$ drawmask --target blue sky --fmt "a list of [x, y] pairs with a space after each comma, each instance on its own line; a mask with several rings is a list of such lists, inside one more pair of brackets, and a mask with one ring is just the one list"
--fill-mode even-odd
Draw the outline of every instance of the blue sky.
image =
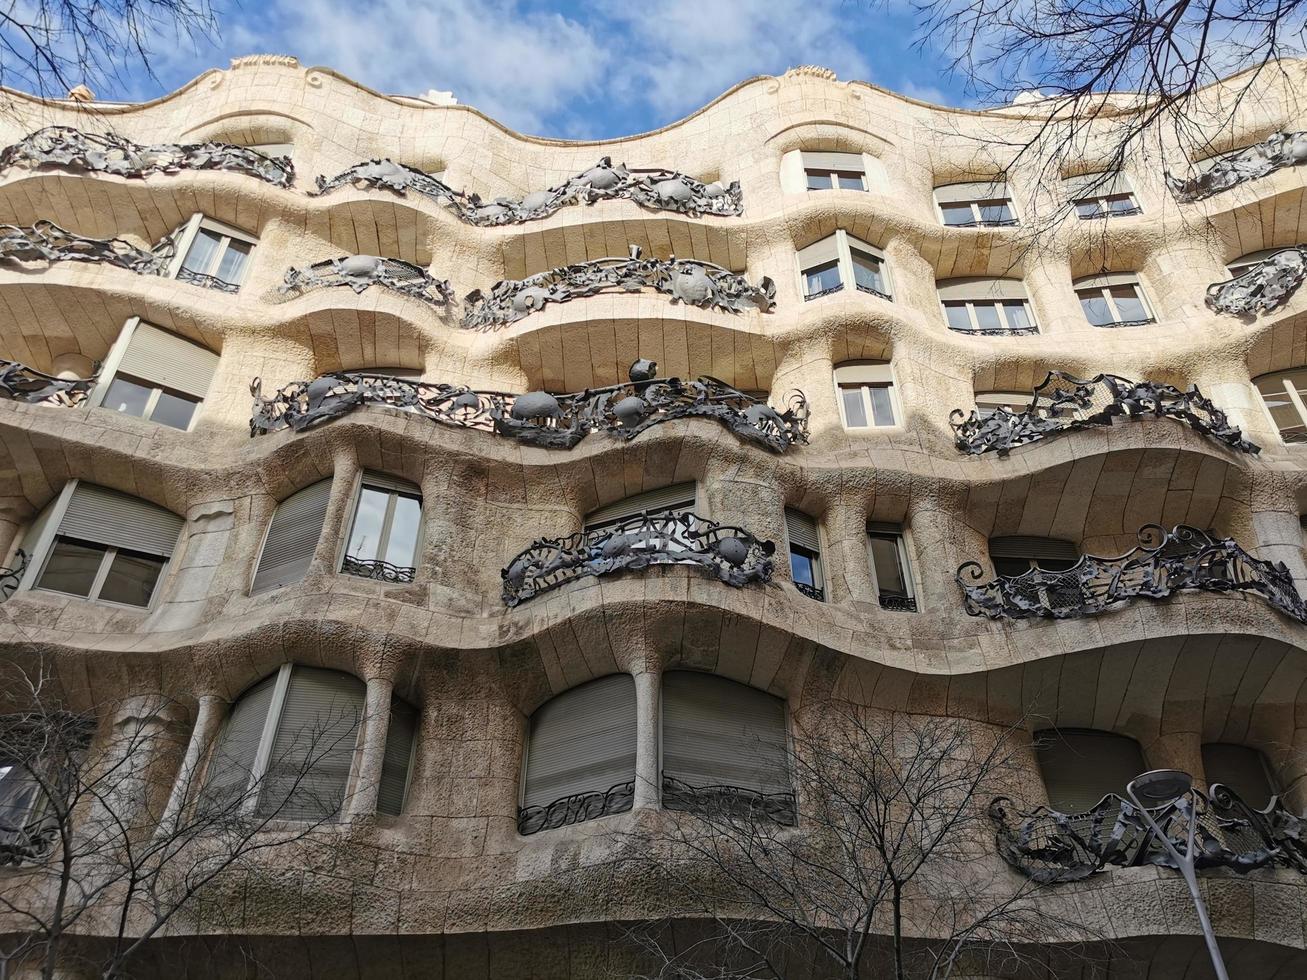
[[141, 79], [128, 91], [98, 93], [105, 98], [149, 98], [175, 88], [209, 67], [225, 67], [230, 56], [254, 53], [294, 54], [303, 64], [330, 66], [384, 93], [419, 95], [430, 89], [446, 90], [511, 127], [533, 134], [578, 139], [620, 136], [660, 127], [695, 110], [740, 80], [759, 74], [777, 74], [799, 64], [822, 64], [835, 70], [841, 79], [862, 79], [927, 100], [956, 105], [969, 104], [961, 85], [946, 76], [942, 57], [913, 47], [910, 15], [899, 0], [880, 5], [864, 0], [662, 0], [637, 4], [575, 0], [311, 0], [220, 1], [223, 36], [211, 47], [156, 45], [153, 63], [157, 81]]

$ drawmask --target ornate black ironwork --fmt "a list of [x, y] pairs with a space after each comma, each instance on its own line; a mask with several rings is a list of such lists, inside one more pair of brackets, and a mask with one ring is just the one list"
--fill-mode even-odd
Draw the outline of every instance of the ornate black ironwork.
[[14, 564], [10, 567], [0, 569], [0, 602], [12, 596], [20, 584], [29, 564], [29, 556], [23, 549], [17, 549], [14, 556]]
[[342, 573], [393, 584], [410, 583], [414, 581], [416, 574], [416, 568], [395, 565], [380, 559], [364, 559], [346, 554], [342, 562]]
[[[1110, 794], [1085, 813], [1066, 814], [1041, 805], [1026, 813], [1016, 813], [1011, 799], [999, 796], [988, 808], [997, 828], [996, 843], [1000, 855], [1018, 871], [1041, 884], [1081, 880], [1110, 866], [1154, 865], [1175, 868], [1175, 862], [1135, 805], [1121, 796]], [[1191, 821], [1196, 821], [1196, 868], [1226, 868], [1242, 874], [1266, 866], [1289, 868], [1307, 875], [1307, 823], [1287, 810], [1276, 796], [1260, 811], [1246, 803], [1230, 787], [1215, 783], [1206, 794], [1194, 789], [1176, 801], [1149, 810], [1156, 824], [1182, 854], [1187, 849], [1187, 832]]]
[[69, 261], [102, 262], [143, 275], [166, 275], [175, 253], [175, 247], [171, 239], [166, 239], [152, 251], [141, 249], [120, 238], [97, 239], [67, 231], [51, 221], [42, 219], [29, 227], [0, 224], [0, 260], [9, 259], [26, 262], [37, 261]]
[[858, 282], [856, 286], [857, 291], [878, 297], [887, 301], [892, 301], [892, 297], [886, 292]]
[[517, 824], [518, 833], [524, 836], [605, 816], [629, 811], [633, 808], [634, 790], [634, 780], [614, 785], [605, 792], [588, 792], [565, 797], [548, 804], [519, 808]]
[[42, 168], [104, 173], [130, 178], [142, 178], [155, 173], [174, 174], [183, 170], [224, 171], [246, 174], [282, 188], [289, 188], [294, 179], [294, 169], [289, 157], [271, 157], [251, 148], [215, 141], [187, 144], [138, 144], [118, 135], [86, 133], [71, 127], [53, 126], [33, 132], [17, 143], [0, 150], [0, 170], [19, 164]]
[[631, 366], [629, 383], [556, 396], [543, 391], [519, 395], [475, 391], [465, 387], [356, 372], [327, 373], [311, 382], [292, 382], [265, 400], [258, 377], [250, 385], [254, 400], [251, 428], [252, 436], [289, 427], [297, 432], [345, 415], [365, 405], [381, 405], [410, 410], [439, 423], [488, 431], [537, 447], [569, 449], [592, 431], [600, 430], [629, 441], [652, 426], [684, 417], [714, 418], [741, 438], [775, 452], [784, 452], [797, 443], [807, 443], [809, 410], [803, 392], [792, 391], [782, 412], [710, 376], [688, 382], [678, 379], [656, 380], [656, 363], [640, 359]]
[[0, 820], [0, 867], [13, 866], [42, 861], [52, 853], [59, 834], [59, 827], [48, 819], [37, 819], [21, 826], [12, 826]]
[[1100, 374], [1084, 381], [1064, 372], [1052, 371], [1033, 391], [1030, 406], [1018, 413], [998, 406], [985, 416], [973, 409], [968, 416], [961, 408], [951, 411], [949, 418], [959, 451], [976, 455], [992, 450], [1005, 457], [1012, 449], [1053, 435], [1085, 428], [1111, 425], [1114, 419], [1171, 418], [1234, 449], [1255, 455], [1261, 448], [1242, 438], [1242, 432], [1194, 385], [1184, 392], [1170, 385], [1152, 382], [1135, 382], [1112, 374]]
[[306, 268], [292, 268], [287, 271], [279, 291], [283, 293], [294, 291], [301, 292], [320, 287], [347, 286], [357, 294], [374, 285], [379, 285], [435, 305], [448, 305], [453, 299], [452, 288], [447, 280], [437, 280], [420, 267], [402, 260], [366, 255], [354, 255], [320, 261]]
[[1121, 209], [1105, 208], [1099, 208], [1089, 214], [1077, 212], [1080, 220], [1094, 220], [1100, 218], [1108, 218], [1130, 216], [1138, 215], [1143, 213], [1142, 207], [1136, 205], [1129, 208]]
[[793, 792], [767, 793], [726, 785], [693, 786], [664, 773], [662, 777], [662, 804], [665, 809], [704, 813], [733, 819], [766, 820], [786, 826], [797, 825], [796, 799]]
[[1231, 539], [1220, 539], [1189, 525], [1178, 525], [1168, 533], [1161, 525], [1147, 524], [1138, 532], [1139, 546], [1118, 557], [1083, 556], [1067, 570], [1032, 569], [1017, 576], [998, 576], [984, 583], [985, 572], [980, 563], [970, 560], [959, 567], [955, 576], [964, 593], [964, 604], [967, 614], [995, 619], [1072, 618], [1099, 613], [1138, 598], [1163, 599], [1183, 590], [1251, 593], [1299, 622], [1307, 623], [1307, 604], [1299, 594], [1287, 566], [1253, 557]]
[[965, 222], [947, 223], [945, 227], [956, 228], [998, 228], [1019, 226], [1020, 222], [1016, 217], [1009, 219], [973, 219]]
[[833, 285], [814, 292], [806, 293], [804, 297], [805, 301], [810, 301], [842, 291], [844, 287], [842, 282]]
[[409, 189], [448, 206], [462, 220], [473, 225], [494, 226], [521, 223], [546, 217], [569, 205], [624, 198], [651, 210], [673, 211], [692, 216], [738, 216], [743, 211], [742, 192], [738, 181], [726, 186], [716, 182], [708, 184], [681, 173], [664, 169], [630, 170], [623, 164], [614, 165], [606, 156], [594, 167], [554, 187], [526, 195], [523, 199], [498, 198], [487, 202], [474, 193], [455, 190], [441, 180], [414, 168], [382, 158], [360, 163], [330, 179], [317, 177], [317, 195], [323, 195], [345, 185], [381, 187], [404, 195]]
[[1157, 322], [1155, 318], [1151, 317], [1129, 320], [1121, 320], [1091, 324], [1096, 327], [1108, 329], [1136, 327], [1153, 324]]
[[1220, 158], [1205, 171], [1183, 180], [1166, 173], [1166, 181], [1176, 201], [1184, 203], [1202, 200], [1246, 182], [1268, 175], [1282, 168], [1307, 163], [1307, 132], [1274, 133], [1263, 141]]
[[514, 558], [501, 572], [503, 601], [510, 607], [579, 578], [640, 570], [659, 564], [679, 564], [696, 566], [729, 585], [741, 587], [752, 582], [769, 582], [773, 571], [774, 542], [760, 540], [742, 528], [722, 525], [690, 513], [645, 514], [600, 529], [577, 532], [565, 538], [538, 540]]
[[179, 281], [187, 282], [204, 288], [213, 289], [231, 294], [239, 293], [240, 284], [227, 281], [215, 275], [200, 273], [183, 267], [177, 270], [175, 278]]
[[1039, 331], [1037, 326], [1021, 327], [1016, 328], [996, 327], [959, 328], [950, 324], [949, 329], [960, 334], [978, 336], [1026, 336], [1037, 335]]
[[1244, 316], [1272, 312], [1287, 303], [1307, 277], [1307, 247], [1297, 246], [1277, 251], [1232, 279], [1209, 286], [1206, 293], [1206, 305], [1215, 312]]
[[765, 276], [756, 287], [743, 276], [711, 263], [693, 260], [641, 258], [641, 248], [631, 245], [628, 258], [605, 258], [549, 270], [521, 280], [502, 280], [494, 284], [487, 296], [477, 289], [467, 295], [462, 326], [471, 329], [494, 329], [510, 325], [547, 305], [612, 291], [635, 292], [648, 288], [671, 296], [672, 301], [737, 313], [755, 309], [769, 313], [775, 306], [775, 283]]
[[824, 589], [806, 583], [795, 581], [794, 584], [796, 588], [801, 594], [818, 601], [825, 601]]
[[98, 380], [98, 375], [83, 379], [63, 379], [42, 373], [17, 362], [0, 359], [0, 398], [29, 403], [41, 403], [65, 407], [76, 407], [82, 404]]
[[879, 605], [889, 611], [918, 612], [918, 607], [915, 597], [893, 593], [879, 592]]

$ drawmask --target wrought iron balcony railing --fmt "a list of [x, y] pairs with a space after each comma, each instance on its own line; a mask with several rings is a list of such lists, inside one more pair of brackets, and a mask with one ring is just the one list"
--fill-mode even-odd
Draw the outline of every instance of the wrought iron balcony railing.
[[963, 222], [945, 222], [945, 228], [973, 229], [982, 228], [1006, 228], [1019, 226], [1020, 222], [1016, 217], [1008, 219], [974, 219]]
[[1123, 555], [1109, 558], [1085, 555], [1069, 569], [1056, 571], [1034, 568], [1018, 576], [998, 576], [984, 583], [985, 571], [978, 561], [968, 561], [959, 567], [955, 576], [964, 594], [964, 605], [968, 615], [1015, 619], [1044, 618], [1065, 619], [1100, 613], [1138, 598], [1161, 600], [1182, 591], [1237, 592], [1256, 595], [1295, 620], [1307, 624], [1307, 605], [1297, 591], [1287, 566], [1253, 557], [1231, 539], [1220, 539], [1196, 528], [1180, 524], [1170, 531], [1151, 523], [1139, 530], [1140, 545]]
[[292, 268], [287, 271], [278, 292], [285, 293], [293, 291], [300, 293], [316, 288], [341, 286], [350, 287], [357, 295], [373, 285], [379, 285], [434, 305], [446, 306], [453, 301], [453, 291], [448, 281], [435, 279], [419, 266], [402, 260], [365, 255], [353, 255], [320, 261], [305, 268]]
[[1158, 321], [1153, 317], [1148, 317], [1132, 320], [1120, 320], [1090, 324], [1093, 326], [1104, 329], [1111, 329], [1135, 327], [1154, 324]]
[[177, 270], [175, 278], [179, 281], [187, 282], [204, 288], [213, 289], [235, 295], [240, 289], [240, 283], [236, 283], [225, 280], [215, 275], [197, 272], [183, 267]]
[[1207, 198], [1246, 182], [1268, 175], [1282, 168], [1307, 163], [1307, 132], [1274, 133], [1263, 141], [1219, 158], [1205, 171], [1188, 178], [1178, 178], [1166, 173], [1165, 179], [1175, 199], [1183, 204]]
[[664, 773], [662, 777], [662, 804], [665, 809], [694, 812], [730, 820], [737, 819], [752, 821], [764, 820], [787, 826], [797, 825], [796, 799], [793, 792], [765, 793], [754, 790], [725, 785], [693, 786]]
[[633, 808], [634, 790], [634, 780], [617, 784], [603, 792], [596, 791], [567, 796], [548, 804], [519, 808], [517, 824], [518, 833], [524, 836], [605, 816], [629, 811]]
[[1105, 373], [1083, 381], [1065, 372], [1053, 371], [1033, 390], [1030, 406], [1018, 413], [999, 406], [983, 416], [975, 409], [967, 416], [961, 408], [952, 411], [949, 418], [959, 451], [977, 456], [991, 450], [1004, 457], [1014, 448], [1054, 435], [1079, 429], [1112, 425], [1115, 419], [1172, 418], [1231, 448], [1256, 455], [1261, 448], [1242, 438], [1241, 429], [1230, 424], [1226, 415], [1194, 386], [1183, 392], [1173, 386], [1151, 382], [1136, 382]]
[[1286, 304], [1307, 277], [1307, 247], [1297, 246], [1281, 250], [1255, 264], [1233, 279], [1210, 285], [1206, 293], [1206, 305], [1215, 312], [1241, 316], [1254, 316], [1259, 313], [1269, 313]]
[[884, 300], [892, 302], [892, 296], [884, 291], [859, 282], [856, 286], [857, 291], [867, 294], [872, 295]]
[[103, 173], [129, 178], [143, 178], [153, 174], [174, 174], [183, 170], [224, 171], [245, 174], [282, 188], [289, 188], [294, 179], [294, 169], [289, 157], [271, 157], [253, 149], [215, 141], [187, 144], [138, 144], [118, 135], [86, 133], [71, 127], [53, 126], [33, 132], [17, 143], [0, 150], [0, 171], [22, 163], [35, 169], [58, 169], [66, 171]]
[[395, 565], [380, 559], [365, 559], [346, 554], [342, 562], [341, 572], [347, 574], [393, 584], [410, 583], [414, 581], [416, 574], [416, 568]]
[[610, 257], [549, 270], [521, 280], [500, 280], [485, 295], [478, 289], [466, 295], [462, 327], [469, 329], [491, 330], [507, 326], [552, 303], [562, 303], [607, 292], [638, 292], [647, 288], [670, 296], [672, 302], [736, 313], [752, 310], [770, 312], [775, 306], [775, 283], [765, 276], [756, 287], [743, 276], [711, 263], [694, 260], [641, 258], [641, 248], [633, 245], [627, 258]]
[[62, 407], [76, 407], [83, 404], [98, 380], [98, 375], [83, 379], [63, 379], [42, 373], [17, 362], [0, 359], [0, 398], [29, 403], [47, 404]]
[[1077, 212], [1080, 220], [1094, 220], [1102, 218], [1112, 218], [1138, 215], [1143, 213], [1142, 207], [1136, 205], [1131, 207], [1118, 209], [1110, 208], [1105, 209], [1101, 208], [1088, 213]]
[[564, 395], [535, 392], [520, 395], [475, 391], [464, 387], [355, 372], [328, 373], [311, 382], [294, 382], [263, 399], [260, 378], [250, 385], [254, 398], [251, 435], [289, 428], [297, 432], [336, 419], [369, 404], [411, 410], [437, 423], [492, 432], [526, 444], [547, 448], [571, 448], [596, 429], [629, 441], [653, 426], [679, 418], [698, 417], [714, 419], [745, 440], [776, 452], [785, 452], [797, 443], [807, 443], [809, 408], [802, 392], [791, 392], [786, 410], [780, 411], [716, 379], [705, 376], [689, 383], [678, 379], [656, 380], [656, 363], [642, 359], [631, 366], [629, 383]]
[[775, 543], [758, 539], [743, 528], [722, 525], [690, 513], [642, 514], [601, 529], [577, 532], [565, 538], [538, 540], [514, 558], [502, 571], [502, 600], [510, 607], [585, 576], [601, 576], [666, 564], [693, 566], [735, 588], [771, 580]]
[[[995, 799], [989, 809], [997, 828], [996, 842], [1000, 855], [1019, 872], [1042, 884], [1081, 880], [1107, 868], [1152, 865], [1175, 867], [1174, 859], [1131, 801], [1111, 793], [1087, 812], [1066, 814], [1042, 805], [1022, 814], [1006, 796]], [[1206, 794], [1194, 790], [1172, 803], [1149, 810], [1156, 824], [1182, 854], [1186, 851], [1188, 827], [1196, 820], [1195, 852], [1197, 869], [1226, 868], [1243, 874], [1262, 867], [1283, 867], [1307, 874], [1307, 822], [1285, 809], [1279, 798], [1272, 798], [1265, 810], [1254, 809], [1227, 786], [1215, 783]]]
[[1003, 327], [985, 327], [967, 328], [955, 327], [950, 324], [948, 329], [954, 332], [966, 335], [979, 336], [1029, 336], [1038, 335], [1039, 331], [1037, 326], [1013, 328]]
[[15, 551], [14, 564], [10, 567], [0, 568], [0, 601], [6, 600], [12, 596], [20, 584], [29, 564], [29, 556], [24, 550], [19, 549]]
[[844, 287], [843, 283], [842, 282], [811, 292], [805, 293], [804, 298], [805, 302], [821, 298], [842, 291]]
[[879, 595], [879, 605], [888, 611], [917, 612], [918, 608], [915, 597], [894, 593], [889, 593], [881, 591]]
[[167, 274], [175, 252], [175, 244], [168, 237], [150, 252], [119, 238], [99, 239], [72, 233], [48, 220], [39, 220], [30, 227], [0, 224], [0, 260], [9, 259], [25, 262], [42, 261], [50, 262], [65, 261], [100, 262], [122, 268], [142, 275], [163, 276]]
[[819, 601], [825, 601], [824, 588], [801, 582], [796, 581], [793, 583], [799, 592], [807, 597]]
[[615, 165], [605, 156], [595, 166], [554, 187], [531, 193], [520, 200], [501, 197], [485, 202], [477, 194], [455, 190], [431, 174], [385, 159], [370, 160], [352, 167], [332, 178], [317, 177], [317, 195], [325, 195], [343, 186], [381, 187], [403, 195], [410, 189], [450, 208], [462, 220], [473, 225], [492, 226], [521, 223], [546, 217], [567, 206], [624, 198], [651, 210], [671, 211], [692, 216], [738, 216], [743, 212], [742, 192], [738, 181], [725, 186], [717, 182], [705, 183], [682, 173], [663, 169], [630, 170], [623, 164]]

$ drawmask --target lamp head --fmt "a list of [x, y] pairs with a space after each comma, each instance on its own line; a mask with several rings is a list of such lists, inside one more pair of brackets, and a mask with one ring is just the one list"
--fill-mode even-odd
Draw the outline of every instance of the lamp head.
[[1180, 798], [1193, 787], [1193, 779], [1190, 774], [1179, 770], [1167, 769], [1160, 769], [1143, 773], [1130, 782], [1127, 787], [1127, 793], [1145, 806], [1152, 807], [1168, 804]]

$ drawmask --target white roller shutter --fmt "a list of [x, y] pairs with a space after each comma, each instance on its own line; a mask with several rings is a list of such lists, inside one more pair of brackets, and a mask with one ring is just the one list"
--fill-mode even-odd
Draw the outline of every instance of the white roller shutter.
[[797, 545], [816, 553], [820, 553], [820, 542], [817, 522], [809, 516], [791, 508], [785, 508], [785, 516], [788, 539], [791, 545]]
[[1106, 732], [1073, 729], [1061, 730], [1052, 729], [1036, 733], [1036, 750], [1051, 808], [1065, 813], [1081, 813], [1090, 809], [1109, 793], [1124, 797], [1126, 785], [1146, 770], [1140, 746], [1131, 738]]
[[327, 479], [299, 491], [280, 503], [272, 519], [259, 560], [251, 592], [255, 593], [299, 581], [307, 571], [323, 529], [332, 481]]
[[586, 529], [636, 516], [646, 512], [652, 513], [692, 511], [696, 504], [696, 483], [688, 482], [673, 485], [631, 496], [600, 508], [586, 516], [584, 523]]
[[1068, 541], [1035, 536], [1015, 535], [990, 538], [989, 549], [992, 558], [1041, 559], [1076, 562], [1080, 556], [1075, 544]]
[[797, 252], [800, 270], [808, 270], [832, 261], [839, 261], [838, 235], [832, 235], [801, 249]]
[[404, 479], [373, 471], [366, 471], [362, 478], [362, 485], [385, 491], [391, 491], [421, 497], [421, 488], [416, 484]]
[[258, 813], [286, 819], [326, 819], [339, 812], [346, 791], [366, 694], [365, 684], [356, 677], [336, 671], [298, 666], [293, 669], [259, 794]]
[[1118, 172], [1097, 172], [1065, 178], [1063, 182], [1064, 192], [1069, 200], [1093, 199], [1107, 196], [1134, 193], [1131, 183], [1126, 175]]
[[635, 780], [636, 745], [636, 712], [634, 679], [628, 674], [614, 674], [566, 691], [539, 708], [531, 717], [523, 806], [544, 806], [571, 795], [592, 792], [602, 793], [619, 784]]
[[266, 720], [276, 687], [277, 677], [276, 672], [244, 693], [231, 707], [228, 717], [208, 762], [204, 788], [201, 801], [214, 809], [224, 809], [234, 804], [248, 789]]
[[967, 277], [942, 281], [936, 284], [941, 301], [976, 301], [985, 302], [997, 300], [1024, 300], [1028, 298], [1023, 282], [1018, 279], [1006, 278]]
[[674, 670], [663, 675], [662, 698], [662, 774], [695, 787], [730, 786], [769, 794], [790, 791], [784, 701], [751, 687], [713, 675]]
[[822, 152], [802, 151], [802, 158], [804, 169], [816, 170], [828, 172], [837, 171], [865, 173], [865, 167], [864, 156], [860, 153]]
[[1108, 273], [1099, 275], [1083, 277], [1074, 280], [1072, 284], [1074, 290], [1091, 289], [1100, 289], [1124, 285], [1139, 285], [1139, 278], [1137, 273]]
[[955, 183], [934, 188], [935, 201], [940, 204], [963, 203], [1007, 199], [1009, 195], [1006, 183], [1000, 180], [995, 181]]
[[138, 322], [134, 329], [117, 371], [168, 388], [183, 392], [201, 400], [205, 399], [219, 360], [218, 355], [195, 343], [143, 322]]
[[167, 558], [172, 555], [184, 523], [182, 517], [148, 502], [109, 489], [78, 481], [59, 527], [59, 534], [124, 549]]
[[[417, 729], [418, 714], [415, 708], [395, 697], [391, 703], [390, 714], [378, 794], [377, 810], [381, 813], [398, 816], [402, 811], [408, 785], [413, 747]], [[372, 774], [363, 774], [367, 779]]]

